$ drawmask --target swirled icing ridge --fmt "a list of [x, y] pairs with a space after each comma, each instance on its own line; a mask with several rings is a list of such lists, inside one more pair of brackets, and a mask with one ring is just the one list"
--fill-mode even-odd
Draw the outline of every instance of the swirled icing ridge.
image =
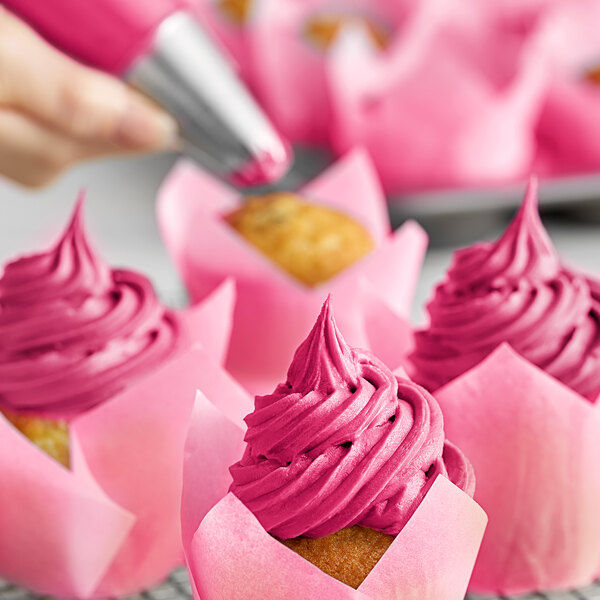
[[6, 265], [0, 281], [0, 409], [67, 418], [86, 410], [119, 392], [134, 378], [149, 371], [160, 363], [175, 350], [178, 340], [178, 324], [175, 315], [161, 306], [149, 281], [140, 274], [124, 270], [112, 270], [91, 250], [84, 231], [82, 201], [79, 201], [67, 229], [57, 244], [48, 251], [18, 259]]
[[474, 480], [470, 466], [461, 453], [444, 441], [443, 422], [439, 407], [430, 394], [410, 381], [396, 378], [387, 367], [368, 352], [348, 347], [336, 326], [328, 299], [310, 335], [297, 350], [289, 370], [287, 382], [278, 386], [273, 394], [256, 398], [254, 412], [247, 417], [246, 451], [241, 461], [231, 467], [233, 482], [231, 489], [257, 517], [266, 530], [283, 539], [301, 536], [321, 537], [356, 524], [394, 535], [402, 529], [438, 475], [443, 474], [469, 493], [473, 492]]
[[429, 326], [415, 335], [415, 350], [412, 358], [414, 379], [429, 389], [434, 390], [476, 365], [502, 342], [507, 342], [520, 354], [589, 399], [595, 399], [600, 391], [600, 303], [594, 299], [589, 282], [579, 274], [564, 267], [544, 229], [537, 210], [537, 184], [532, 180], [520, 210], [502, 237], [494, 243], [480, 243], [456, 252], [445, 280], [437, 286], [433, 298], [428, 304]]

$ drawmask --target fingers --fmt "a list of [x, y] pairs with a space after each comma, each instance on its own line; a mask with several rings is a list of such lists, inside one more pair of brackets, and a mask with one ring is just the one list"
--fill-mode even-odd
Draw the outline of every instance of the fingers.
[[16, 111], [5, 110], [0, 112], [0, 173], [26, 186], [37, 187], [48, 184], [70, 165], [79, 161], [118, 152], [119, 148], [114, 143], [80, 140], [62, 134]]
[[81, 65], [55, 50], [26, 25], [5, 10], [0, 10], [0, 105], [9, 106], [40, 121], [44, 125], [66, 136], [85, 141], [111, 144], [128, 150], [150, 150], [174, 146], [177, 135], [177, 125], [173, 118], [117, 79]]

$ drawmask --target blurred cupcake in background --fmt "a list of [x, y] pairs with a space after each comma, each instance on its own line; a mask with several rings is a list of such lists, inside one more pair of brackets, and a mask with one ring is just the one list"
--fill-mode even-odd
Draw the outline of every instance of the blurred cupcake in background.
[[505, 14], [497, 3], [451, 2], [422, 2], [409, 26], [398, 34], [386, 53], [378, 52], [366, 35], [347, 35], [334, 50], [330, 59], [330, 88], [334, 106], [333, 137], [335, 150], [342, 152], [357, 144], [367, 148], [388, 193], [450, 187], [497, 184], [528, 175], [536, 151], [534, 132], [546, 88], [547, 72], [545, 57], [538, 51], [540, 32], [538, 19], [518, 20]]
[[597, 0], [536, 0], [480, 3], [475, 0], [427, 0], [423, 2], [346, 0], [337, 4], [324, 0], [203, 0], [198, 8], [234, 56], [245, 79], [282, 132], [295, 143], [328, 147], [340, 156], [358, 144], [368, 150], [388, 194], [447, 188], [504, 184], [528, 176], [533, 169], [545, 177], [598, 170], [600, 152], [595, 132], [598, 97], [598, 45], [593, 24], [600, 9]]
[[[392, 2], [388, 0], [349, 0], [340, 3], [318, 0], [299, 2], [292, 0], [257, 0], [252, 21], [248, 27], [247, 36], [251, 58], [250, 84], [276, 124], [292, 141], [300, 143], [330, 145], [332, 138], [332, 127], [337, 118], [331, 99], [330, 62], [331, 53], [345, 33], [351, 31], [365, 36], [376, 53], [384, 52], [409, 28], [415, 12], [419, 12], [421, 4], [406, 1]], [[361, 78], [367, 75], [361, 70], [354, 73]]]
[[196, 387], [221, 376], [217, 364], [226, 350], [234, 288], [227, 283], [195, 309], [178, 313], [161, 305], [148, 279], [133, 271], [110, 268], [89, 245], [83, 222], [83, 203], [80, 199], [65, 233], [52, 249], [7, 263], [0, 278], [0, 525], [0, 577], [45, 594], [86, 598], [128, 594], [158, 582], [180, 561], [178, 507], [184, 437]]
[[[340, 327], [345, 336], [357, 346], [377, 348], [390, 334], [381, 324], [385, 315], [392, 313], [403, 319], [408, 319], [414, 290], [426, 244], [426, 235], [416, 224], [410, 222], [391, 234], [384, 197], [370, 162], [362, 151], [354, 151], [295, 194], [286, 193], [250, 198], [243, 204], [238, 192], [230, 189], [198, 169], [186, 164], [177, 167], [160, 190], [158, 210], [163, 237], [193, 301], [199, 302], [230, 277], [236, 282], [236, 299], [230, 348], [226, 363], [228, 369], [253, 393], [267, 390], [283, 377], [295, 349], [309, 327], [325, 293], [331, 292], [336, 300]], [[411, 347], [408, 325], [403, 340], [382, 358], [397, 364]]]
[[247, 39], [247, 30], [253, 14], [257, 0], [201, 0], [194, 3], [193, 8], [202, 22], [225, 49], [241, 75], [248, 81], [250, 64], [249, 45]]
[[214, 19], [222, 19], [225, 5], [232, 19], [241, 22], [238, 45], [243, 35], [244, 75], [278, 127], [294, 142], [330, 146], [340, 155], [359, 144], [368, 150], [388, 193], [448, 187], [504, 183], [527, 175], [536, 154], [536, 127], [547, 86], [548, 64], [540, 46], [548, 6], [536, 1], [517, 4], [427, 0], [420, 3], [352, 0], [334, 4], [325, 0], [253, 0], [209, 3]]
[[546, 50], [552, 62], [552, 84], [549, 89], [537, 129], [539, 153], [537, 170], [541, 173], [552, 175], [593, 172], [600, 170], [600, 120], [598, 116], [600, 109], [600, 42], [595, 24], [600, 18], [600, 3], [596, 0], [571, 0], [551, 3], [546, 15], [548, 32]]

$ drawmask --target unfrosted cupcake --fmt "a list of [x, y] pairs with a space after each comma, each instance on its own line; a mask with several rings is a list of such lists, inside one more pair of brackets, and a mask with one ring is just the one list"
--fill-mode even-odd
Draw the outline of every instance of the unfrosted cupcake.
[[600, 390], [600, 304], [592, 289], [593, 284], [580, 274], [564, 266], [541, 223], [537, 209], [537, 184], [532, 181], [520, 210], [502, 237], [495, 242], [479, 243], [456, 252], [443, 282], [438, 285], [428, 307], [430, 321], [427, 327], [415, 333], [415, 350], [412, 356], [414, 380], [431, 390], [435, 390], [478, 364], [499, 345], [505, 342], [526, 359], [590, 400], [595, 400]]
[[273, 193], [268, 195], [249, 197], [240, 208], [227, 215], [226, 220], [237, 232], [298, 281], [312, 287], [327, 281], [371, 252], [375, 245], [365, 227], [343, 212], [321, 205], [311, 203], [296, 193]]
[[148, 279], [137, 272], [110, 268], [91, 248], [85, 234], [83, 222], [83, 205], [80, 200], [65, 232], [57, 244], [48, 251], [18, 259], [6, 265], [0, 281], [0, 409], [17, 428], [66, 467], [69, 463], [68, 421], [116, 394], [138, 378], [149, 373], [177, 351], [182, 335], [177, 315], [160, 304]]
[[[158, 219], [166, 245], [186, 285], [192, 302], [201, 301], [229, 277], [236, 282], [236, 301], [227, 368], [252, 394], [270, 392], [284, 377], [295, 350], [310, 328], [326, 294], [331, 292], [338, 308], [336, 314], [340, 329], [351, 344], [377, 350], [379, 356], [390, 364], [399, 364], [380, 349], [380, 341], [389, 335], [379, 327], [382, 315], [393, 312], [407, 319], [426, 242], [425, 233], [412, 221], [391, 233], [386, 203], [368, 156], [358, 148], [296, 193], [279, 193], [246, 201], [236, 192], [190, 164], [181, 163], [167, 179], [159, 194]], [[406, 342], [394, 348], [394, 354], [404, 356], [410, 346], [407, 326]]]
[[279, 385], [271, 395], [256, 397], [254, 412], [247, 417], [246, 449], [243, 458], [230, 469], [233, 480], [231, 490], [257, 518], [265, 530], [330, 575], [354, 588], [359, 586], [414, 513], [438, 476], [444, 476], [472, 496], [474, 489], [474, 477], [469, 463], [459, 451], [445, 440], [442, 415], [436, 402], [427, 391], [406, 379], [394, 376], [390, 370], [369, 352], [349, 347], [337, 328], [327, 300], [312, 331], [296, 352], [285, 383]]

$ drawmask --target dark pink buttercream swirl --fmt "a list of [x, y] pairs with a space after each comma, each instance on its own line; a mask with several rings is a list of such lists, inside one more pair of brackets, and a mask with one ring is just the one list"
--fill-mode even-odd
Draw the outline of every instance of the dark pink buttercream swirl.
[[278, 386], [273, 394], [256, 398], [255, 411], [247, 417], [246, 451], [241, 461], [231, 467], [233, 482], [231, 489], [252, 511], [267, 531], [283, 539], [301, 536], [321, 537], [356, 524], [395, 535], [402, 529], [439, 474], [445, 475], [472, 495], [474, 482], [470, 465], [459, 451], [445, 442], [440, 408], [430, 394], [410, 381], [396, 378], [386, 366], [366, 351], [350, 348], [345, 342], [335, 324], [327, 301], [309, 336], [298, 349], [289, 370], [287, 382]]
[[506, 342], [527, 359], [589, 399], [595, 399], [600, 391], [600, 304], [593, 299], [589, 283], [585, 278], [563, 266], [541, 223], [537, 209], [536, 183], [530, 185], [521, 209], [502, 237], [496, 243], [482, 243], [457, 251], [444, 281], [436, 288], [434, 296], [428, 305], [430, 324], [425, 330], [416, 333], [414, 353], [412, 357], [414, 379], [432, 391], [476, 365], [500, 344]]
[[161, 306], [149, 281], [140, 274], [123, 270], [112, 270], [91, 250], [85, 235], [82, 219], [82, 206], [80, 202], [65, 233], [56, 246], [46, 252], [22, 258], [6, 265], [0, 281], [0, 409], [68, 418], [94, 406], [123, 389], [132, 379], [153, 369], [174, 351], [178, 340], [178, 324], [175, 315]]

